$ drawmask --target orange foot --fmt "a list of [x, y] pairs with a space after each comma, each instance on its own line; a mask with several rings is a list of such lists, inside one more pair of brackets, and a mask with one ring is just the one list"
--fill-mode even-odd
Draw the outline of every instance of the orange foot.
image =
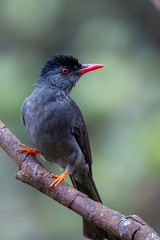
[[33, 149], [25, 145], [20, 145], [24, 148], [19, 149], [17, 152], [23, 152], [23, 151], [28, 153], [29, 154], [35, 155], [34, 156], [35, 158], [37, 154], [41, 154], [38, 150], [33, 148]]
[[49, 187], [51, 188], [54, 184], [56, 188], [58, 186], [60, 182], [65, 181], [64, 179], [66, 175], [68, 172], [68, 170], [64, 170], [66, 171], [60, 175], [59, 176], [52, 173], [49, 175], [52, 177], [58, 178], [55, 180], [54, 181], [52, 184], [51, 183]]

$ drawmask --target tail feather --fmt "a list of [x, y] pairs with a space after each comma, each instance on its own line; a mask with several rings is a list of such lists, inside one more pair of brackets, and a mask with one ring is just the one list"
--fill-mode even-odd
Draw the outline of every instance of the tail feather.
[[83, 235], [87, 238], [94, 240], [102, 240], [106, 239], [105, 234], [106, 236], [106, 232], [103, 230], [99, 228], [95, 225], [89, 222], [83, 218]]
[[[90, 173], [88, 173], [87, 176], [82, 175], [80, 176], [79, 174], [78, 178], [71, 175], [70, 177], [73, 185], [74, 187], [75, 188], [80, 191], [89, 196], [92, 200], [102, 203], [101, 199], [98, 192], [92, 177]], [[102, 240], [106, 239], [106, 232], [98, 227], [92, 223], [89, 222], [83, 218], [83, 232], [84, 236], [90, 239], [97, 240]]]

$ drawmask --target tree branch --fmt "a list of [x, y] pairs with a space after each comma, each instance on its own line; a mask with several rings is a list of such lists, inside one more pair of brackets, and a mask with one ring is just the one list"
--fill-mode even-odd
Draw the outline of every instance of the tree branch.
[[67, 184], [68, 183], [63, 182], [57, 187], [49, 188], [49, 186], [53, 180], [49, 176], [50, 172], [41, 165], [32, 155], [28, 155], [24, 152], [17, 152], [17, 151], [22, 143], [16, 138], [4, 124], [0, 120], [0, 145], [3, 149], [14, 161], [18, 165], [19, 169], [18, 173], [16, 174], [16, 178], [21, 181], [30, 185], [43, 193], [47, 195], [61, 204], [69, 208], [89, 221], [95, 224], [106, 231], [108, 239], [141, 240], [152, 240], [150, 239], [160, 240], [160, 236], [149, 226], [139, 217], [135, 215], [129, 216], [125, 216], [118, 212], [110, 209], [100, 203], [94, 201], [88, 198], [88, 196], [78, 191]]
[[158, 0], [152, 0], [152, 2], [156, 9], [160, 12], [160, 1]]

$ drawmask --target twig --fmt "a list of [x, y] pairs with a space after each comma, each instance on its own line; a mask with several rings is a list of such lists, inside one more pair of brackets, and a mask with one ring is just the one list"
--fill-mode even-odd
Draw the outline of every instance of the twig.
[[135, 215], [129, 216], [125, 216], [118, 212], [110, 209], [100, 203], [98, 203], [88, 198], [88, 196], [78, 191], [67, 184], [68, 183], [63, 182], [57, 187], [49, 188], [49, 186], [53, 180], [49, 176], [50, 172], [39, 163], [32, 155], [27, 155], [24, 151], [24, 153], [17, 152], [17, 151], [22, 143], [16, 138], [4, 124], [0, 120], [0, 145], [4, 150], [14, 161], [18, 165], [19, 169], [18, 173], [16, 174], [16, 178], [21, 181], [30, 185], [43, 193], [47, 195], [61, 204], [69, 208], [89, 221], [95, 224], [106, 231], [108, 239], [141, 240], [152, 240], [150, 239], [160, 240], [160, 236], [149, 226], [139, 217]]
[[152, 0], [152, 2], [156, 9], [160, 12], [160, 0]]

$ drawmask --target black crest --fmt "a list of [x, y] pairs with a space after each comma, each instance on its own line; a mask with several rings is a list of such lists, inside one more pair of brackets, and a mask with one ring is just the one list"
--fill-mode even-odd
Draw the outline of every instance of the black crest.
[[81, 64], [79, 63], [77, 58], [75, 58], [69, 55], [54, 55], [54, 56], [48, 59], [45, 64], [43, 68], [42, 67], [41, 76], [43, 76], [44, 75], [51, 70], [53, 70], [55, 68], [63, 66], [65, 67], [69, 67], [70, 69], [77, 70], [81, 68]]

